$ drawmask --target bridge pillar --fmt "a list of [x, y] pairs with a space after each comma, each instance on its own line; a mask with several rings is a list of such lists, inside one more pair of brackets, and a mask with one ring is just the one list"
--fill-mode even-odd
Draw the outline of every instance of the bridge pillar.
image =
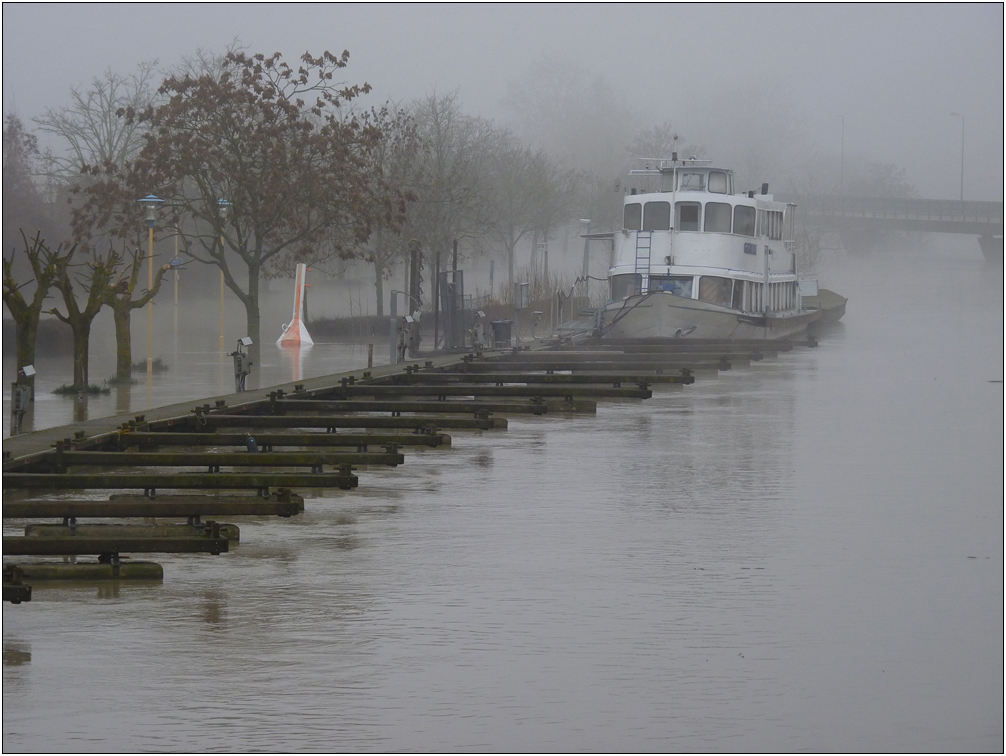
[[982, 253], [987, 262], [1002, 265], [1004, 260], [1004, 241], [1003, 236], [981, 235], [978, 240]]

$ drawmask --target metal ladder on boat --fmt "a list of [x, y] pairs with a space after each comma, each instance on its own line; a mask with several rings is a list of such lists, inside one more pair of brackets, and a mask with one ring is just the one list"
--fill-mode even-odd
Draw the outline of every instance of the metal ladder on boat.
[[652, 231], [637, 231], [635, 256], [636, 294], [648, 294], [649, 276], [651, 259], [652, 237]]

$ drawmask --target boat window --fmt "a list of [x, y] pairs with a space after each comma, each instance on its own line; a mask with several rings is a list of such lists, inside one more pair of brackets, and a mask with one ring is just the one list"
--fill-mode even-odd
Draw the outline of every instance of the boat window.
[[731, 229], [731, 217], [732, 209], [730, 204], [714, 202], [708, 202], [705, 207], [705, 221], [704, 230], [707, 232], [715, 232], [730, 233]]
[[699, 299], [706, 302], [729, 307], [731, 303], [732, 295], [732, 279], [714, 276], [701, 276], [699, 287]]
[[625, 204], [624, 211], [624, 215], [623, 228], [630, 230], [640, 230], [641, 226], [642, 206], [640, 203]]
[[670, 203], [663, 201], [658, 201], [654, 202], [648, 202], [644, 205], [642, 231], [651, 231], [668, 230], [670, 227]]
[[738, 205], [734, 209], [734, 217], [733, 232], [740, 235], [751, 236], [755, 236], [755, 227], [756, 211], [754, 207]]
[[708, 184], [708, 191], [712, 193], [719, 193], [728, 194], [728, 181], [726, 172], [713, 171], [709, 173]]
[[679, 296], [687, 298], [692, 298], [692, 293], [693, 277], [689, 276], [650, 276], [649, 291], [667, 291]]
[[705, 191], [706, 177], [706, 172], [693, 172], [684, 171], [679, 172], [678, 191], [686, 192], [693, 191]]
[[738, 280], [734, 282], [734, 288], [731, 307], [738, 310], [743, 310], [743, 298], [744, 282]]
[[676, 219], [675, 228], [680, 231], [700, 231], [700, 222], [701, 206], [699, 203], [687, 202], [678, 202], [676, 205]]
[[622, 300], [639, 292], [641, 284], [641, 275], [637, 274], [620, 274], [611, 277], [611, 299], [614, 301]]

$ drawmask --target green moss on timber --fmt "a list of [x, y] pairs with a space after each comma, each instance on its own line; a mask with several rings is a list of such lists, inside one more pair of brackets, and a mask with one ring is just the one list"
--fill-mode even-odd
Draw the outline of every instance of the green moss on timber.
[[24, 585], [46, 580], [63, 581], [143, 580], [163, 580], [163, 566], [150, 562], [128, 562], [124, 561], [117, 569], [109, 564], [102, 564], [95, 562], [79, 563], [47, 562], [25, 563], [4, 566], [4, 580], [10, 580], [15, 569], [19, 572], [21, 581]]
[[[75, 529], [76, 535], [83, 537], [110, 538], [195, 538], [204, 534], [204, 527], [184, 524], [169, 524], [160, 523], [153, 525], [89, 524], [78, 524]], [[71, 535], [70, 528], [66, 525], [33, 523], [25, 526], [25, 536], [32, 537], [66, 538]], [[219, 523], [220, 536], [237, 543], [240, 539], [239, 526], [233, 524]]]

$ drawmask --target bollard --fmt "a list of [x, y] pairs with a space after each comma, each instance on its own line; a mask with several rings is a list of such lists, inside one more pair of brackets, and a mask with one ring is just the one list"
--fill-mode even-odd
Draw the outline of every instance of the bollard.
[[249, 355], [244, 352], [243, 348], [251, 345], [253, 340], [249, 337], [243, 337], [237, 341], [236, 351], [230, 353], [234, 361], [234, 371], [236, 392], [244, 392], [246, 389], [246, 378], [250, 371], [252, 362], [249, 358]]
[[32, 387], [27, 380], [37, 373], [32, 365], [27, 365], [17, 370], [17, 381], [11, 385], [11, 410], [10, 433], [12, 437], [20, 432], [24, 416], [29, 412], [32, 399]]
[[397, 340], [398, 326], [397, 301], [396, 292], [392, 291], [390, 299], [389, 338], [389, 364], [397, 364], [398, 360]]

